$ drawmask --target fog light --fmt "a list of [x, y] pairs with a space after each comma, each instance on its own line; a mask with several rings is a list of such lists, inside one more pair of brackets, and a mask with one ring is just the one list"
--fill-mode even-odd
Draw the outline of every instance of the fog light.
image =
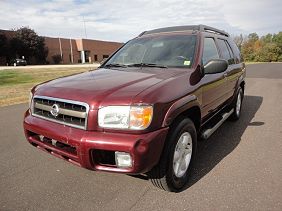
[[116, 150], [115, 155], [115, 159], [117, 167], [125, 168], [130, 167], [132, 167], [132, 161], [131, 157], [129, 153], [121, 152], [117, 152]]

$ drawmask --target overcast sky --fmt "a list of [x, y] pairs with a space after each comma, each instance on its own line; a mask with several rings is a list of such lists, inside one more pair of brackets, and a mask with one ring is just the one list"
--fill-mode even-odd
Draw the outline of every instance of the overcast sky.
[[[59, 0], [0, 0], [0, 29], [8, 29], [17, 28], [23, 26], [28, 26], [36, 31], [39, 35], [55, 37], [78, 38], [83, 38], [98, 39], [124, 42], [136, 36], [142, 31], [161, 27], [177, 25], [205, 24], [225, 30], [234, 35], [256, 32], [260, 35], [282, 31], [282, 0]], [[84, 23], [85, 21], [86, 35], [84, 29]]]

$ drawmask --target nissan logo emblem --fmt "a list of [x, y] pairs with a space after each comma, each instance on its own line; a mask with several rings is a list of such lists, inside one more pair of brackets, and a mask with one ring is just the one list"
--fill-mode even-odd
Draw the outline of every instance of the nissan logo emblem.
[[59, 105], [57, 104], [53, 104], [51, 109], [50, 112], [54, 117], [57, 117], [59, 114]]

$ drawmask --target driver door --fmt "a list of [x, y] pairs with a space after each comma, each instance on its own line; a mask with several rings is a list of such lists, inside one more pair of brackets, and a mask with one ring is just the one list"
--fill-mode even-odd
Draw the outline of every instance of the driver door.
[[[211, 115], [225, 102], [225, 92], [227, 84], [226, 78], [225, 76], [225, 72], [220, 72], [222, 73], [207, 74], [206, 73], [202, 79], [202, 105], [203, 117]], [[204, 65], [208, 63], [210, 60], [215, 59], [219, 59], [219, 54], [215, 41], [213, 37], [205, 37], [204, 40], [204, 45], [203, 50], [202, 61]]]

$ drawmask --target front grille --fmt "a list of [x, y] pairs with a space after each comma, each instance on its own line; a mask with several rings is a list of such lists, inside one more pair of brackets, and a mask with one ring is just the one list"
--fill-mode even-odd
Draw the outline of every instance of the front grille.
[[87, 119], [89, 108], [88, 104], [80, 102], [74, 101], [55, 98], [50, 97], [38, 96], [34, 96], [32, 104], [32, 115], [41, 118], [51, 121], [70, 126], [82, 129], [86, 129], [87, 125]]

